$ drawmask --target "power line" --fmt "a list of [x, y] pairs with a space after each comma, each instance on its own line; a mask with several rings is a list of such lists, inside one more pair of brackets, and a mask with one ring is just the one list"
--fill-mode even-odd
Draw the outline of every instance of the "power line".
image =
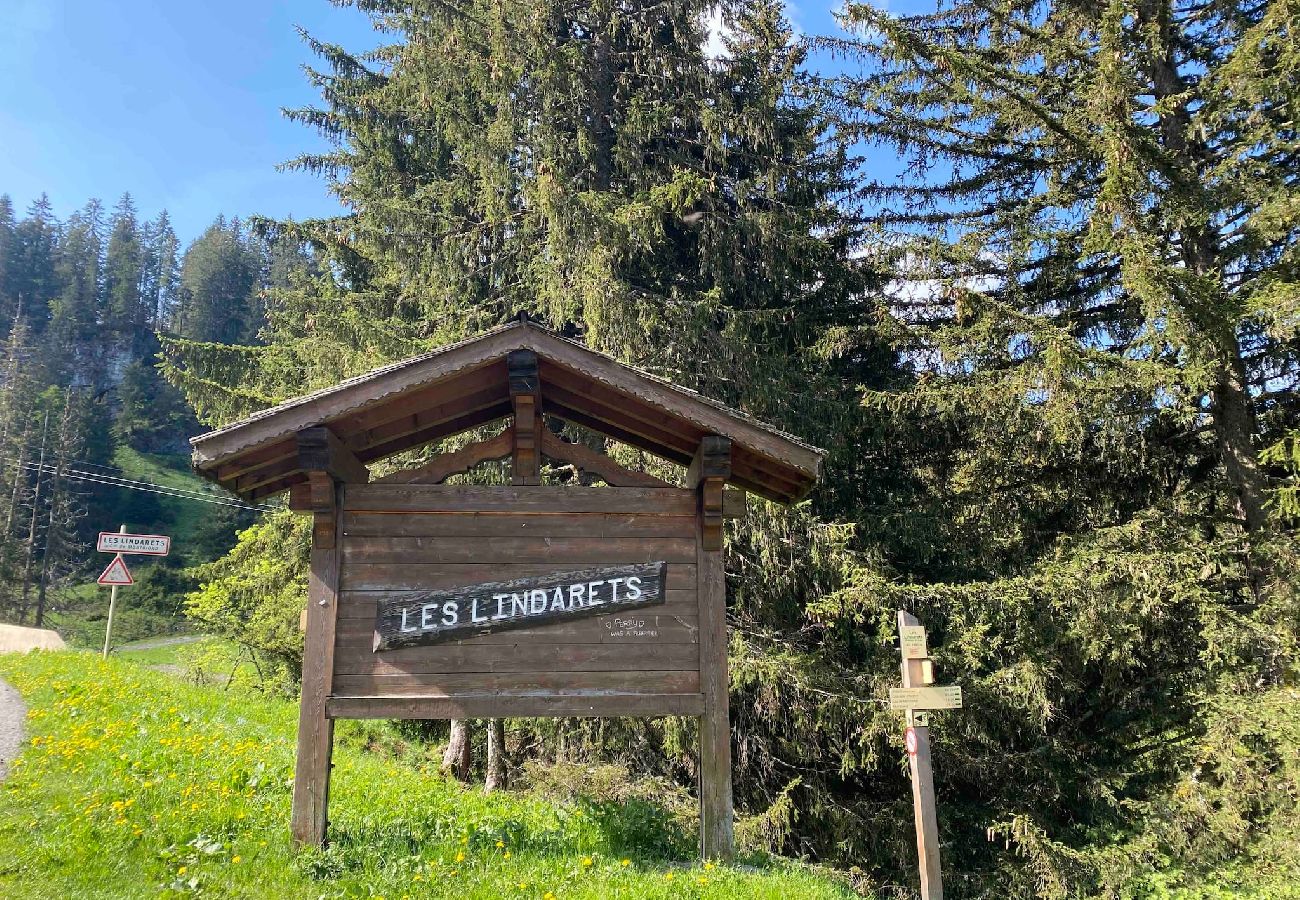
[[[187, 492], [152, 483], [125, 479], [116, 479], [109, 476], [99, 476], [95, 473], [88, 473], [73, 469], [65, 469], [62, 474], [69, 479], [100, 484], [113, 487], [152, 493], [175, 498], [254, 511], [264, 511], [268, 507], [249, 504], [237, 500], [203, 495], [192, 492]], [[48, 475], [58, 471], [57, 467], [49, 465], [41, 467], [34, 463], [26, 462], [15, 467]]]

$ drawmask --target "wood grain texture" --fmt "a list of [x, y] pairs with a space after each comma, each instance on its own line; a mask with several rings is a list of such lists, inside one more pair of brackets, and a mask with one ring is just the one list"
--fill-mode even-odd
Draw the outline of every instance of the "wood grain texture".
[[604, 614], [628, 615], [631, 611], [665, 604], [666, 562], [655, 562], [641, 565], [607, 566], [560, 572], [520, 579], [467, 585], [447, 590], [430, 592], [415, 598], [387, 598], [376, 605], [374, 650], [378, 652], [400, 647], [428, 645], [523, 628], [538, 629]]
[[318, 538], [311, 551], [308, 591], [307, 622], [304, 650], [299, 723], [291, 816], [291, 833], [295, 844], [323, 844], [326, 829], [333, 730], [333, 722], [327, 715], [326, 702], [333, 689], [333, 678], [340, 552], [334, 544], [319, 544], [320, 535], [336, 533], [337, 510], [317, 510], [314, 516], [318, 521], [314, 531]]
[[[917, 742], [917, 752], [908, 758], [913, 791], [914, 813], [922, 900], [942, 900], [943, 895], [936, 799], [934, 789], [929, 726], [914, 726]], [[903, 659], [901, 663], [902, 686], [906, 688], [924, 686], [922, 675], [923, 659]], [[896, 615], [901, 634], [902, 626], [920, 626], [919, 619], [907, 612], [900, 609]]]
[[595, 488], [579, 486], [502, 486], [369, 484], [356, 487], [348, 493], [346, 511], [430, 514], [475, 512], [479, 514], [546, 514], [601, 513], [674, 516], [695, 516], [696, 501], [694, 492], [676, 488]]
[[529, 514], [503, 515], [483, 514], [471, 511], [436, 515], [389, 515], [347, 511], [342, 518], [343, 532], [351, 538], [424, 537], [453, 538], [501, 537], [538, 535], [547, 538], [585, 537], [590, 538], [669, 538], [694, 539], [696, 520], [693, 515], [672, 516], [604, 513], [572, 513], [564, 515]]
[[698, 671], [699, 651], [696, 643], [647, 643], [637, 644], [565, 643], [543, 644], [525, 639], [517, 643], [439, 646], [437, 654], [426, 653], [422, 647], [399, 648], [376, 654], [360, 644], [342, 645], [336, 648], [335, 675], [453, 674], [552, 671], [585, 672], [640, 670], [679, 671]]
[[551, 537], [544, 534], [504, 537], [478, 537], [462, 539], [430, 537], [352, 537], [345, 543], [344, 558], [347, 564], [379, 564], [393, 566], [443, 564], [488, 564], [508, 561], [512, 564], [551, 563], [555, 566], [663, 562], [685, 564], [694, 562], [694, 541], [686, 538], [639, 538]]
[[734, 856], [734, 819], [731, 764], [731, 739], [729, 719], [729, 685], [727, 665], [727, 645], [725, 573], [721, 551], [704, 549], [702, 545], [698, 552], [697, 570], [701, 620], [700, 655], [700, 675], [704, 706], [700, 722], [700, 760], [701, 850], [703, 858], [729, 860]]
[[668, 694], [685, 693], [700, 693], [700, 674], [695, 671], [639, 671], [633, 672], [577, 671], [573, 672], [532, 672], [510, 673], [364, 675], [337, 674], [334, 678], [334, 696], [404, 696], [453, 697], [464, 693], [487, 692], [530, 693], [549, 695], [601, 692]]
[[699, 715], [703, 707], [701, 694], [680, 693], [666, 694], [608, 692], [554, 696], [519, 695], [501, 691], [497, 693], [466, 693], [451, 697], [334, 697], [327, 702], [327, 713], [334, 718], [458, 719], [498, 717], [585, 717]]

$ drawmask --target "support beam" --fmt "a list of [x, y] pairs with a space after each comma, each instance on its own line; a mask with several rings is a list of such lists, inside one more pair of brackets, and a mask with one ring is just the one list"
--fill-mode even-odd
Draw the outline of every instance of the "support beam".
[[466, 473], [482, 463], [504, 459], [512, 455], [514, 447], [513, 429], [508, 428], [494, 437], [469, 444], [457, 450], [439, 455], [419, 467], [401, 471], [377, 479], [372, 483], [383, 484], [440, 484], [453, 475]]
[[516, 485], [540, 485], [541, 437], [543, 426], [537, 356], [532, 350], [516, 350], [507, 355], [507, 363], [510, 393], [514, 414], [512, 483]]
[[297, 454], [298, 468], [307, 472], [321, 472], [327, 474], [337, 481], [348, 483], [367, 483], [369, 479], [368, 469], [346, 445], [328, 428], [323, 425], [300, 430], [297, 434]]
[[734, 853], [734, 841], [727, 645], [725, 574], [721, 549], [709, 550], [701, 546], [697, 550], [697, 586], [700, 609], [700, 679], [704, 708], [700, 722], [700, 771], [701, 853], [704, 858], [730, 861]]
[[560, 462], [568, 463], [583, 471], [599, 477], [609, 485], [616, 487], [674, 487], [667, 482], [648, 474], [633, 471], [621, 465], [610, 457], [598, 452], [583, 444], [567, 442], [544, 427], [541, 431], [541, 455]]
[[[934, 786], [928, 720], [926, 725], [911, 725], [916, 739], [916, 752], [908, 755], [913, 790], [914, 812], [922, 900], [942, 900], [943, 896], [936, 800]], [[921, 687], [926, 684], [923, 668], [926, 660], [905, 658], [901, 662], [902, 687], [906, 688]], [[900, 636], [904, 626], [917, 626], [921, 624], [914, 615], [899, 609], [897, 616]]]
[[291, 816], [291, 834], [295, 845], [322, 845], [326, 834], [333, 731], [333, 720], [327, 716], [326, 702], [331, 690], [337, 614], [340, 549], [337, 544], [339, 510], [343, 506], [339, 494], [344, 488], [323, 472], [310, 472], [309, 479], [314, 515], [302, 677], [302, 690]]
[[731, 476], [731, 442], [729, 438], [710, 434], [702, 439], [687, 473], [686, 482], [687, 489], [698, 489], [700, 498], [701, 536], [704, 549], [714, 551], [721, 550], [723, 538], [724, 504], [724, 491], [726, 482]]

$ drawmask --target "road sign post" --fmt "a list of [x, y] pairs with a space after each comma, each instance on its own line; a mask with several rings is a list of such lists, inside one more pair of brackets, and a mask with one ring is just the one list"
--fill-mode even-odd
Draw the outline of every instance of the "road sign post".
[[906, 745], [913, 790], [914, 810], [922, 900], [942, 900], [943, 894], [936, 806], [929, 734], [928, 710], [959, 708], [962, 704], [961, 687], [926, 687], [932, 677], [924, 629], [916, 618], [904, 610], [897, 613], [900, 638], [902, 688], [890, 690], [891, 709], [903, 709], [907, 712]]
[[119, 586], [134, 584], [133, 579], [125, 562], [123, 554], [131, 554], [155, 556], [167, 556], [170, 549], [170, 537], [163, 535], [142, 535], [128, 534], [124, 523], [117, 532], [101, 532], [98, 537], [96, 549], [100, 552], [112, 553], [116, 555], [98, 579], [97, 584], [110, 586], [110, 601], [102, 657], [107, 658], [111, 643], [111, 635]]

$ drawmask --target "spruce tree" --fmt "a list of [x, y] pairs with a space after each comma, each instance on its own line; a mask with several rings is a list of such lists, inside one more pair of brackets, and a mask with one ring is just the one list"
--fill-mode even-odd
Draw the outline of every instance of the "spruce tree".
[[145, 260], [136, 208], [130, 194], [124, 194], [115, 208], [110, 221], [110, 234], [105, 255], [104, 292], [104, 321], [118, 340], [125, 345], [130, 358], [138, 358], [143, 350], [141, 343], [147, 329], [148, 313], [142, 291]]

